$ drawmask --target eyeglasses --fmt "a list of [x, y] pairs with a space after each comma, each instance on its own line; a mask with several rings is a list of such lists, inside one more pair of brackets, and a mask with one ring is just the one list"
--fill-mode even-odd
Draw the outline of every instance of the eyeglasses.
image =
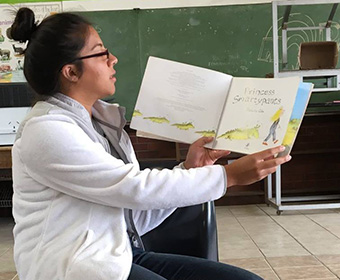
[[[78, 57], [69, 62], [65, 64], [62, 64], [64, 65], [60, 68], [60, 72], [62, 68], [67, 64], [73, 63], [74, 62], [78, 60], [88, 59], [89, 58], [98, 57], [106, 55], [106, 56], [109, 61], [110, 57], [110, 53], [108, 49], [105, 49], [105, 51], [89, 55]], [[118, 61], [115, 57], [115, 61], [112, 63], [116, 64]]]
[[77, 60], [81, 60], [90, 58], [103, 56], [106, 55], [107, 57], [107, 59], [109, 59], [110, 53], [107, 48], [105, 51], [93, 54], [80, 57], [76, 58], [71, 62], [73, 62]]

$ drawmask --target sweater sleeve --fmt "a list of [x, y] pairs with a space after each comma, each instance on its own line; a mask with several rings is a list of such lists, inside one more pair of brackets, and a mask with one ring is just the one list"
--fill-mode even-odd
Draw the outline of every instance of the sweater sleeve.
[[[158, 226], [178, 208], [176, 207], [177, 208], [165, 209], [158, 209], [143, 211], [135, 210], [133, 211], [133, 215], [134, 223], [137, 229], [137, 231], [140, 235], [144, 235], [146, 233], [150, 231]], [[173, 168], [178, 168], [185, 169], [183, 163], [179, 164]]]
[[137, 165], [124, 163], [108, 154], [100, 144], [92, 141], [72, 120], [65, 116], [53, 115], [33, 118], [26, 124], [21, 137], [14, 145], [16, 160], [20, 160], [25, 167], [27, 175], [40, 184], [77, 198], [113, 207], [126, 208], [137, 210], [166, 209], [202, 203], [206, 201], [214, 200], [224, 195], [226, 188], [226, 176], [225, 169], [221, 166], [210, 166], [185, 170], [179, 168], [158, 170], [154, 169], [146, 169], [141, 172]]

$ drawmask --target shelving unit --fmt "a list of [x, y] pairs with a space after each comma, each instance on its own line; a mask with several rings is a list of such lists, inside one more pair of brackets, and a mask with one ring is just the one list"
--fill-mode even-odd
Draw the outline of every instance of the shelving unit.
[[[340, 1], [326, 0], [304, 0], [276, 1], [274, 0], [272, 5], [273, 25], [273, 42], [274, 64], [274, 77], [281, 77], [300, 76], [302, 81], [309, 80], [324, 80], [326, 87], [322, 88], [314, 88], [313, 92], [332, 91], [340, 91], [340, 69], [303, 70], [298, 70], [290, 71], [286, 69], [288, 61], [288, 49], [287, 45], [288, 39], [288, 32], [303, 30], [325, 30], [325, 41], [331, 41], [331, 24]], [[265, 191], [265, 200], [267, 204], [272, 206], [277, 209], [277, 214], [280, 215], [282, 211], [289, 210], [325, 209], [336, 208], [340, 208], [340, 195], [299, 196], [287, 197], [282, 197], [281, 190], [281, 167], [279, 166], [274, 174], [267, 177]], [[333, 4], [326, 24], [323, 26], [314, 26], [288, 27], [289, 20], [289, 16], [294, 5], [315, 5], [317, 4]], [[278, 17], [278, 7], [286, 6], [281, 26], [282, 48], [282, 52], [281, 56], [282, 62], [282, 69], [280, 69]], [[273, 186], [275, 189], [275, 198], [273, 195]]]
[[2, 184], [0, 187], [0, 208], [4, 208], [3, 207], [7, 208], [12, 206], [12, 198], [13, 192], [11, 184], [12, 178], [11, 165], [11, 146], [0, 146], [0, 181]]
[[[274, 77], [300, 76], [302, 80], [310, 79], [319, 80], [325, 80], [326, 88], [314, 88], [313, 92], [330, 91], [336, 91], [340, 90], [340, 69], [310, 70], [298, 70], [290, 71], [286, 69], [288, 61], [288, 49], [287, 45], [288, 39], [288, 32], [307, 30], [325, 30], [325, 41], [331, 41], [331, 25], [337, 8], [340, 1], [330, 0], [292, 0], [288, 1], [273, 1], [272, 7], [273, 23], [273, 43], [274, 65]], [[324, 26], [311, 26], [289, 27], [289, 16], [293, 6], [300, 5], [315, 5], [317, 4], [333, 4], [327, 22]], [[281, 6], [285, 6], [285, 11], [281, 25], [282, 51], [281, 57], [279, 54], [279, 39], [278, 16], [278, 8]], [[280, 70], [280, 56], [282, 61], [282, 70]]]
[[[277, 214], [280, 215], [282, 211], [289, 210], [301, 210], [324, 209], [329, 209], [340, 208], [340, 202], [333, 202], [336, 200], [340, 200], [340, 195], [328, 195], [302, 196], [282, 197], [281, 192], [281, 167], [279, 166], [274, 174], [267, 177], [265, 183], [265, 200], [267, 204], [272, 206], [277, 209]], [[275, 198], [273, 195], [273, 184], [275, 187]], [[287, 203], [292, 203], [288, 205]]]

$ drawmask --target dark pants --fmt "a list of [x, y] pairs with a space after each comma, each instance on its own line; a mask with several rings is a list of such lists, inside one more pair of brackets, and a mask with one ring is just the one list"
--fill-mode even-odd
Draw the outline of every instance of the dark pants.
[[146, 252], [140, 249], [133, 249], [134, 256], [131, 271], [128, 280], [229, 280], [258, 280], [263, 279], [258, 276], [246, 270], [229, 265], [205, 259], [193, 257], [160, 253]]

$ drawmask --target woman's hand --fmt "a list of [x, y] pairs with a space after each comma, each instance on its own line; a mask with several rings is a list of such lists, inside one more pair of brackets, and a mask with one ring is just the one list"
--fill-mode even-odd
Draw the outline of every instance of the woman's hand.
[[226, 156], [231, 153], [230, 152], [230, 151], [219, 150], [215, 150], [209, 149], [204, 147], [204, 145], [211, 142], [215, 138], [211, 137], [202, 137], [194, 142], [189, 148], [188, 153], [186, 159], [184, 163], [184, 167], [187, 169], [191, 168], [200, 167], [213, 164], [220, 158]]
[[227, 173], [227, 187], [235, 185], [247, 185], [255, 182], [260, 180], [264, 178], [268, 175], [276, 171], [277, 166], [287, 162], [291, 159], [291, 156], [289, 155], [282, 157], [276, 157], [274, 156], [281, 152], [285, 150], [284, 146], [281, 146], [269, 149], [256, 153], [242, 157], [228, 165], [224, 165]]

